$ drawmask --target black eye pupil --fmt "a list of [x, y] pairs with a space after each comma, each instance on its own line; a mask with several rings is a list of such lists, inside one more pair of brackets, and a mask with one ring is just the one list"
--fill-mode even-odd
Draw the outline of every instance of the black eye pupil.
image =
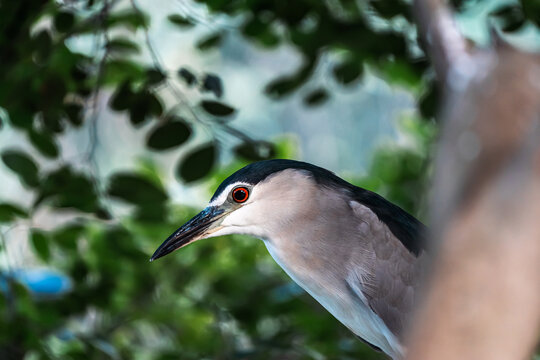
[[247, 194], [246, 190], [242, 189], [237, 189], [233, 194], [234, 199], [237, 201], [242, 202], [240, 201], [245, 201], [248, 195]]

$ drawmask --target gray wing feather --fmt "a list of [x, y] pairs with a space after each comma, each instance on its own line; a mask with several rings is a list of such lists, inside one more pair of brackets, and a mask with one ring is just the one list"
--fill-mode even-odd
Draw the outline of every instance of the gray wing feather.
[[388, 328], [398, 339], [402, 339], [403, 331], [409, 319], [414, 307], [424, 254], [417, 257], [405, 248], [384, 223], [367, 207], [353, 200], [350, 205], [358, 221], [358, 240], [363, 242], [363, 253], [356, 256], [351, 256], [349, 266], [349, 275], [346, 280], [350, 289], [354, 291], [360, 300], [372, 309], [383, 321]]

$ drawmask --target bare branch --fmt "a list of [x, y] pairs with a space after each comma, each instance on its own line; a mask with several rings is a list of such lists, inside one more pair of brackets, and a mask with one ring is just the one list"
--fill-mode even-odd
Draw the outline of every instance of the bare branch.
[[86, 157], [87, 161], [91, 162], [93, 166], [97, 166], [94, 160], [96, 148], [98, 144], [97, 128], [99, 115], [99, 99], [105, 76], [106, 61], [109, 54], [109, 40], [108, 31], [106, 26], [106, 22], [110, 12], [115, 3], [107, 0], [104, 3], [102, 8], [99, 13], [94, 19], [98, 23], [99, 29], [95, 35], [96, 47], [95, 52], [96, 56], [101, 52], [100, 47], [103, 47], [104, 51], [100, 60], [97, 66], [97, 73], [96, 82], [92, 91], [91, 110], [91, 114], [89, 118], [89, 146]]
[[522, 360], [530, 356], [538, 339], [540, 328], [540, 199], [540, 60], [537, 55], [527, 54], [505, 45], [484, 53], [478, 53], [469, 57], [473, 66], [468, 68], [459, 60], [454, 65], [447, 62], [453, 72], [467, 72], [467, 81], [460, 86], [452, 86], [452, 78], [446, 78], [449, 87], [441, 120], [443, 127], [438, 150], [431, 208], [432, 220], [432, 245], [437, 247], [424, 301], [420, 306], [410, 336], [407, 358], [416, 360], [429, 359], [489, 359]]
[[425, 41], [428, 53], [431, 58], [439, 79], [445, 82], [452, 67], [469, 59], [466, 42], [458, 30], [450, 11], [445, 5], [442, 0], [415, 0], [413, 5], [420, 35]]

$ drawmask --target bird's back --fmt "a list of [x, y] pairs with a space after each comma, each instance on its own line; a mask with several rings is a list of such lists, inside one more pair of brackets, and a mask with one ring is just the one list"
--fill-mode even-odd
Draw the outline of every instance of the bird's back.
[[[360, 301], [367, 305], [377, 316], [381, 318], [385, 325], [400, 342], [403, 340], [405, 328], [417, 302], [419, 282], [421, 278], [425, 255], [425, 251], [420, 249], [418, 255], [408, 249], [394, 234], [386, 224], [368, 207], [355, 201], [351, 201], [351, 208], [358, 220], [358, 230], [356, 235], [358, 240], [367, 244], [369, 255], [351, 257], [348, 264], [349, 272], [347, 283], [352, 291]], [[421, 237], [420, 232], [416, 236]]]
[[[303, 202], [302, 208], [296, 208], [299, 218], [291, 220], [291, 224], [311, 224], [300, 228], [282, 225], [270, 232], [275, 235], [265, 241], [268, 250], [281, 267], [302, 287], [348, 328], [365, 341], [395, 358], [399, 358], [403, 352], [401, 341], [404, 327], [413, 308], [420, 271], [420, 255], [424, 252], [420, 248], [416, 254], [398, 238], [379, 214], [357, 199], [354, 193], [342, 187], [318, 186], [303, 179], [295, 173], [289, 173], [288, 178], [302, 183], [299, 191], [307, 192], [298, 196]], [[420, 231], [423, 225], [418, 222], [403, 229], [399, 222], [394, 225], [394, 232], [407, 232], [412, 239], [415, 235], [412, 231]], [[397, 207], [391, 211], [402, 211], [402, 220], [411, 221], [408, 217], [416, 219]], [[379, 197], [376, 204], [384, 211], [384, 199]]]

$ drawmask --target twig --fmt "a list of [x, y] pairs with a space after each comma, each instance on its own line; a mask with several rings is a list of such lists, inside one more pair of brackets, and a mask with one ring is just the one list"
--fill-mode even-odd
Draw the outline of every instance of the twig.
[[[210, 125], [200, 117], [198, 115], [194, 110], [183, 92], [177, 87], [167, 78], [165, 81], [168, 89], [177, 100], [178, 104], [183, 105], [185, 109], [187, 109], [194, 120], [209, 129]], [[162, 62], [158, 53], [155, 49], [150, 38], [148, 29], [145, 24], [143, 27], [144, 32], [145, 42], [153, 62], [153, 66], [163, 73], [166, 73]], [[243, 141], [254, 142], [250, 137], [238, 130], [230, 128], [229, 126], [225, 124], [217, 123], [222, 129], [231, 135]], [[140, 9], [135, 0], [130, 0], [130, 3], [133, 9], [139, 16], [143, 17], [143, 11]], [[214, 132], [210, 132], [215, 142], [219, 143], [220, 140], [215, 136]]]
[[[173, 96], [177, 99], [178, 103], [182, 105], [187, 109], [194, 120], [199, 123], [205, 126], [209, 126], [195, 113], [182, 91], [172, 84], [172, 82], [167, 78], [165, 81], [167, 87]], [[149, 52], [152, 59], [153, 65], [157, 69], [164, 74], [166, 73], [158, 52], [155, 49], [150, 38], [148, 29], [145, 24], [143, 27], [145, 42]], [[135, 0], [130, 0], [131, 5], [134, 10], [139, 16], [143, 17], [143, 12], [138, 6]]]
[[[104, 4], [97, 18], [100, 22], [101, 34], [104, 41], [104, 52], [98, 65], [98, 72], [95, 85], [93, 90], [91, 111], [89, 129], [89, 147], [86, 156], [86, 161], [88, 162], [91, 181], [97, 194], [106, 201], [102, 202], [108, 211], [111, 208], [108, 204], [108, 195], [103, 189], [99, 176], [99, 170], [97, 162], [95, 159], [95, 152], [99, 141], [98, 130], [99, 107], [98, 102], [101, 88], [104, 82], [106, 62], [109, 52], [109, 38], [106, 26], [107, 16], [108, 18], [111, 7], [115, 5], [115, 1], [105, 0]], [[98, 52], [101, 42], [98, 38], [96, 52]], [[108, 212], [112, 215], [111, 211]]]
[[87, 155], [87, 160], [93, 162], [98, 140], [97, 131], [97, 124], [99, 112], [98, 109], [98, 100], [105, 73], [105, 65], [107, 57], [109, 53], [109, 49], [108, 45], [109, 41], [107, 30], [105, 25], [111, 3], [107, 0], [105, 0], [104, 5], [97, 19], [99, 18], [102, 35], [105, 41], [104, 52], [102, 57], [98, 65], [98, 72], [95, 86], [94, 86], [92, 98], [92, 109], [90, 119], [89, 133], [90, 137], [89, 148]]
[[11, 262], [11, 260], [8, 253], [7, 243], [5, 235], [12, 229], [17, 225], [14, 225], [4, 232], [0, 232], [0, 241], [2, 245], [4, 254], [5, 256], [6, 265], [8, 269], [8, 272], [11, 273], [13, 269]]

